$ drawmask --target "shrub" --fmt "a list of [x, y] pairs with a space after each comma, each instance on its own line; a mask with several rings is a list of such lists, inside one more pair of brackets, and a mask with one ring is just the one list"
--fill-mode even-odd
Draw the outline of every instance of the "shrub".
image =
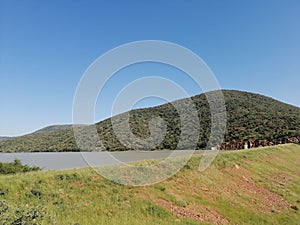
[[25, 208], [21, 206], [16, 208], [9, 205], [8, 206], [6, 202], [1, 201], [0, 204], [1, 225], [9, 225], [7, 224], [14, 225], [36, 225], [41, 224], [44, 220], [45, 222], [46, 213], [42, 207], [38, 206], [37, 206], [33, 208]]
[[145, 209], [147, 210], [145, 210], [147, 214], [153, 216], [161, 218], [165, 216], [166, 216], [167, 213], [166, 212], [164, 209], [155, 205], [150, 205]]
[[39, 167], [35, 166], [31, 167], [27, 165], [22, 165], [21, 161], [17, 159], [16, 159], [12, 162], [6, 163], [0, 162], [0, 174], [8, 174], [23, 173], [32, 171], [36, 171], [41, 170]]

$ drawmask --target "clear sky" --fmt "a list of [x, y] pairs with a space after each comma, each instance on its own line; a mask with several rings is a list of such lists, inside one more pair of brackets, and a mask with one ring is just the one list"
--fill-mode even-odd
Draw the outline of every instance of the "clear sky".
[[[1, 105], [0, 124], [0, 136], [25, 134], [51, 124], [67, 124], [72, 122], [72, 107], [74, 94], [78, 83], [85, 70], [95, 59], [107, 51], [119, 45], [138, 40], [163, 40], [173, 42], [188, 48], [200, 56], [212, 69], [222, 88], [242, 90], [263, 94], [300, 107], [300, 1], [279, 1], [275, 0], [265, 1], [233, 1], [193, 0], [185, 1], [169, 0], [161, 1], [157, 0], [145, 1], [136, 0], [122, 1], [49, 0], [31, 1], [0, 0], [0, 101]], [[175, 81], [181, 76], [177, 71], [171, 68], [144, 65], [143, 67], [129, 68], [124, 74], [133, 73], [133, 78], [154, 73], [165, 74], [172, 73]], [[102, 109], [112, 100], [108, 97], [103, 102], [99, 101], [97, 105], [101, 108], [97, 117], [98, 121], [109, 116], [108, 112]], [[127, 82], [115, 79], [111, 89], [113, 91]], [[191, 83], [187, 82], [188, 94], [198, 94]], [[146, 106], [160, 103], [152, 99], [140, 105]], [[108, 88], [106, 96], [113, 96]]]

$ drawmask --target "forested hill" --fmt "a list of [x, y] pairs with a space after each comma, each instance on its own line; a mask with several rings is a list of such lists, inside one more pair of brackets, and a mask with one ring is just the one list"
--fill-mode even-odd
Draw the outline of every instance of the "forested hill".
[[[247, 92], [227, 90], [223, 90], [226, 105], [227, 117], [227, 124], [225, 138], [227, 142], [246, 140], [261, 140], [274, 141], [283, 140], [291, 137], [300, 136], [300, 108], [280, 102], [271, 98], [261, 95]], [[0, 152], [7, 152], [54, 151], [79, 151], [75, 141], [72, 128], [67, 127], [66, 129], [60, 129], [56, 131], [28, 135], [0, 142]], [[164, 139], [157, 149], [173, 149], [177, 146], [180, 133], [180, 120], [177, 112], [171, 102], [163, 105], [155, 107], [139, 109], [128, 112], [130, 116], [130, 125], [133, 133], [141, 138], [147, 138], [149, 135], [148, 122], [154, 117], [160, 116], [164, 120], [167, 127], [167, 132]], [[198, 148], [205, 148], [210, 134], [210, 113], [209, 106], [205, 94], [201, 94], [192, 97], [198, 111], [200, 123], [200, 131], [198, 144]], [[113, 151], [118, 150], [128, 150], [128, 148], [122, 145], [117, 139], [113, 131], [110, 118], [96, 124], [101, 139], [107, 150]], [[175, 101], [185, 108], [186, 103], [186, 99]], [[142, 141], [139, 149], [149, 149], [149, 147], [142, 144]], [[188, 139], [184, 145], [187, 150], [190, 146], [189, 140]], [[102, 148], [91, 148], [88, 150], [102, 150]], [[90, 138], [87, 134], [84, 138], [88, 142]], [[194, 121], [190, 121], [191, 127]], [[119, 117], [125, 116], [122, 113]]]

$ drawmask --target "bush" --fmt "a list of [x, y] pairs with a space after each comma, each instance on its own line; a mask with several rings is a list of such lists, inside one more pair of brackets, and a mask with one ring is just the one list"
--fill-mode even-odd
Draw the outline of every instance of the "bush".
[[71, 174], [60, 174], [56, 176], [56, 179], [59, 180], [69, 180], [67, 181], [72, 180], [70, 181], [78, 180], [79, 178], [77, 174], [75, 173]]
[[162, 208], [155, 205], [149, 205], [145, 210], [147, 214], [155, 217], [162, 218], [166, 216], [167, 214], [167, 212]]
[[163, 186], [158, 185], [160, 186], [155, 186], [155, 189], [157, 189], [163, 192], [167, 189]]
[[33, 208], [29, 208], [19, 207], [17, 208], [7, 205], [6, 202], [1, 201], [0, 204], [0, 217], [1, 221], [0, 224], [3, 225], [9, 225], [7, 224], [14, 225], [36, 225], [41, 224], [44, 220], [46, 216], [46, 214], [43, 208], [39, 206]]
[[21, 161], [17, 159], [16, 159], [12, 162], [6, 163], [0, 162], [0, 174], [8, 174], [23, 173], [32, 171], [36, 171], [41, 170], [40, 168], [35, 166], [31, 167], [27, 165], [22, 165]]
[[29, 192], [32, 192], [30, 193], [40, 199], [41, 198], [42, 198], [43, 193], [42, 192], [38, 190], [33, 189]]
[[193, 169], [190, 165], [186, 164], [185, 166], [184, 164], [184, 169], [189, 170]]

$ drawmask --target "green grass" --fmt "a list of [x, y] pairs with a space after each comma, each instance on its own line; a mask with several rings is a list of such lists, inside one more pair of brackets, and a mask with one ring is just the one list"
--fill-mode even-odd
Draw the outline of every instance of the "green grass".
[[[40, 171], [23, 174], [7, 175], [0, 175], [0, 224], [28, 224], [91, 225], [105, 224], [124, 225], [177, 224], [183, 225], [212, 224], [211, 220], [201, 222], [191, 218], [184, 218], [176, 216], [169, 210], [158, 204], [157, 200], [162, 199], [176, 206], [206, 214], [205, 208], [212, 210], [228, 220], [228, 224], [299, 224], [300, 218], [300, 146], [291, 144], [280, 146], [241, 151], [227, 152], [221, 152], [211, 166], [205, 172], [198, 172], [198, 166], [200, 159], [199, 155], [192, 157], [188, 164], [179, 173], [163, 182], [154, 185], [142, 187], [128, 187], [111, 182], [100, 176], [93, 169], [81, 169], [65, 171]], [[283, 206], [275, 201], [264, 197], [265, 192], [271, 196], [275, 196], [289, 205]]]

